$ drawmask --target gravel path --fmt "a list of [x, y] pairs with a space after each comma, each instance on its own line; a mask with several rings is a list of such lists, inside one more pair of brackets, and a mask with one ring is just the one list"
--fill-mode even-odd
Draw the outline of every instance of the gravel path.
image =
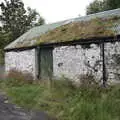
[[8, 98], [1, 92], [0, 93], [0, 120], [54, 120], [56, 119], [49, 118], [47, 114], [43, 112], [35, 111], [28, 111], [16, 106], [17, 105], [12, 104], [8, 102]]

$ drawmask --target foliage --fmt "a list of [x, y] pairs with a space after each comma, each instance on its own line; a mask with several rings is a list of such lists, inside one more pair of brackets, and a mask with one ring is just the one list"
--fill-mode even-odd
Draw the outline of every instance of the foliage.
[[4, 53], [2, 49], [0, 49], [0, 65], [3, 65], [4, 63]]
[[105, 10], [105, 5], [104, 1], [98, 0], [93, 1], [92, 4], [91, 2], [87, 8], [87, 12], [85, 13], [90, 14], [91, 14], [103, 11]]
[[4, 51], [3, 51], [5, 44], [6, 46], [9, 42], [9, 39], [11, 39], [11, 33], [9, 32], [10, 33], [6, 33], [5, 30], [4, 32], [2, 28], [0, 28], [0, 65], [3, 64], [4, 64]]
[[0, 51], [1, 49], [0, 54], [0, 64], [1, 64], [5, 63], [3, 61], [4, 57], [3, 59], [3, 48], [9, 43], [16, 39], [28, 30], [33, 27], [41, 25], [45, 23], [44, 19], [40, 16], [40, 15], [35, 9], [31, 9], [29, 6], [27, 9], [27, 11], [24, 7], [24, 3], [20, 0], [4, 0], [4, 1], [0, 3], [0, 23], [2, 24], [0, 28]]
[[106, 4], [106, 6], [107, 10], [116, 9], [116, 8], [120, 8], [120, 0], [105, 0]]
[[91, 14], [103, 11], [108, 10], [117, 9], [115, 8], [120, 8], [120, 0], [95, 0], [87, 6], [87, 11], [86, 12], [87, 14]]
[[[6, 93], [7, 91], [8, 95], [12, 97], [13, 102], [17, 103], [19, 105], [29, 108], [35, 109], [39, 109], [47, 112], [51, 115], [54, 116], [60, 120], [119, 120], [120, 118], [120, 113], [119, 115], [120, 107], [120, 87], [119, 85], [106, 88], [102, 88], [99, 86], [95, 84], [96, 87], [83, 87], [77, 88], [73, 86], [72, 82], [69, 81], [65, 79], [61, 79], [63, 80], [58, 80], [52, 81], [52, 86], [53, 87], [49, 86], [49, 81], [40, 81], [40, 83], [34, 84], [28, 85], [30, 84], [24, 84], [21, 86], [8, 86], [4, 81], [0, 83], [1, 86], [4, 86], [4, 90], [6, 87]], [[86, 82], [82, 84], [86, 84]], [[93, 77], [90, 78], [93, 79]]]
[[0, 4], [1, 11], [0, 20], [2, 22], [3, 30], [7, 33], [11, 32], [11, 40], [9, 38], [9, 43], [10, 41], [14, 40], [25, 32], [32, 27], [36, 26], [37, 24], [37, 26], [43, 24], [44, 22], [43, 18], [39, 15], [40, 14], [35, 11], [37, 10], [34, 10], [30, 8], [29, 8], [26, 10], [25, 11], [24, 4], [21, 0], [3, 0], [5, 1]]

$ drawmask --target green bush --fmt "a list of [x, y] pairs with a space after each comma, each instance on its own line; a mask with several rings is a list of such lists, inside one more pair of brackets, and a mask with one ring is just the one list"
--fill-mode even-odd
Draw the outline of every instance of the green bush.
[[88, 74], [83, 74], [79, 75], [78, 79], [79, 81], [78, 87], [79, 86], [81, 88], [89, 88], [99, 86], [99, 82], [95, 79], [94, 75], [87, 73]]
[[0, 50], [0, 65], [3, 65], [4, 63], [4, 52], [1, 48]]

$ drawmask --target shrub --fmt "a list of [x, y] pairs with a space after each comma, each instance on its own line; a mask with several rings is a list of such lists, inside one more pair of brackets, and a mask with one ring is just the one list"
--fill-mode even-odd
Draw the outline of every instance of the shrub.
[[20, 71], [14, 70], [10, 70], [6, 77], [6, 84], [12, 86], [19, 86], [25, 84], [32, 84], [33, 82], [33, 77], [30, 73], [26, 72], [24, 73]]
[[4, 52], [1, 48], [0, 50], [0, 65], [3, 65], [4, 63]]
[[87, 73], [87, 74], [78, 75], [80, 76], [78, 77], [80, 84], [80, 88], [89, 88], [98, 86], [99, 84], [95, 78], [94, 75], [90, 74]]

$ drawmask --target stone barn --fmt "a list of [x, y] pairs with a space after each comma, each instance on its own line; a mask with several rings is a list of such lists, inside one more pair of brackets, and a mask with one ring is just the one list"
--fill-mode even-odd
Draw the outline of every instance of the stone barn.
[[73, 80], [77, 80], [80, 75], [90, 74], [94, 76], [98, 81], [103, 81], [103, 83], [107, 81], [111, 81], [118, 82], [120, 81], [120, 9], [116, 9], [112, 10], [94, 14], [63, 21], [51, 24], [48, 24], [33, 28], [24, 34], [16, 40], [8, 45], [5, 49], [5, 69], [7, 74], [11, 69], [13, 69], [24, 72], [28, 72], [32, 74], [35, 79], [39, 78], [42, 79], [48, 79], [64, 76]]

